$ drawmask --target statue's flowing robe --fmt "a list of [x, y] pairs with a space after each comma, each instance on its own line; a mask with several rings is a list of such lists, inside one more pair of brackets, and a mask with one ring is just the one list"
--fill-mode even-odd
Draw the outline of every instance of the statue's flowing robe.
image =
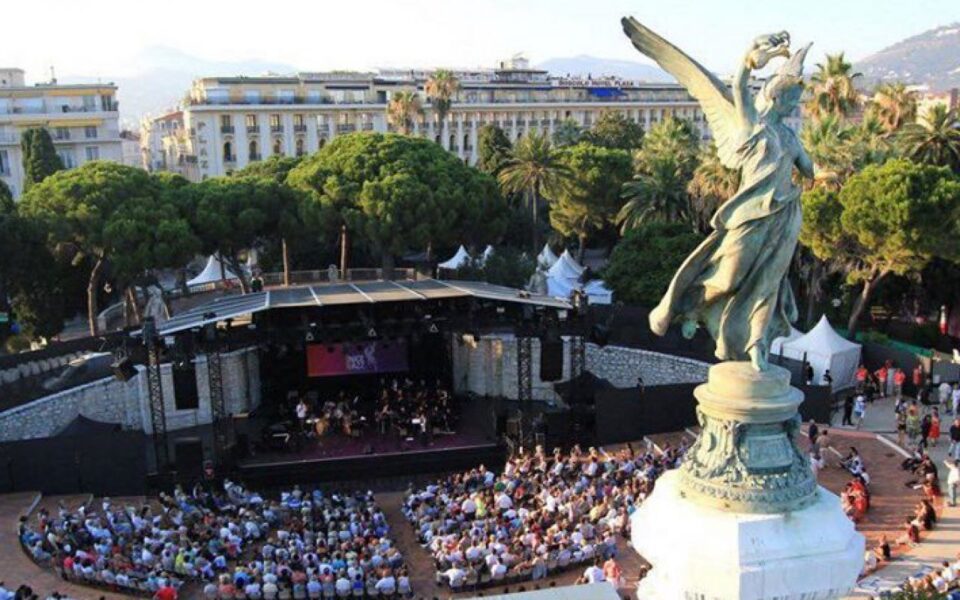
[[676, 274], [660, 304], [651, 315], [651, 326], [661, 336], [670, 322], [676, 320], [693, 320], [707, 327], [716, 342], [716, 356], [722, 360], [749, 360], [748, 351], [761, 341], [768, 350], [772, 339], [789, 334], [790, 324], [797, 316], [796, 304], [787, 276], [801, 227], [800, 189], [792, 182], [792, 168], [800, 150], [799, 141], [787, 127], [779, 123], [760, 123], [749, 138], [737, 151], [737, 160], [742, 169], [740, 187], [737, 193], [719, 208], [712, 221], [714, 230], [685, 261]]

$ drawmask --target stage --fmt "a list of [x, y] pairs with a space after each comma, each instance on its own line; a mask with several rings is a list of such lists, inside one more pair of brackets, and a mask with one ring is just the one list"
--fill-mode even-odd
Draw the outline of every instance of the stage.
[[428, 442], [417, 437], [400, 438], [392, 433], [383, 434], [369, 429], [356, 438], [339, 433], [330, 433], [320, 438], [307, 437], [298, 444], [293, 439], [285, 450], [253, 450], [254, 454], [236, 461], [235, 474], [247, 485], [263, 488], [299, 483], [344, 482], [363, 481], [423, 475], [459, 470], [482, 464], [492, 468], [501, 466], [505, 458], [504, 449], [497, 439], [493, 412], [496, 402], [490, 399], [477, 397], [463, 400], [459, 431], [436, 435]]

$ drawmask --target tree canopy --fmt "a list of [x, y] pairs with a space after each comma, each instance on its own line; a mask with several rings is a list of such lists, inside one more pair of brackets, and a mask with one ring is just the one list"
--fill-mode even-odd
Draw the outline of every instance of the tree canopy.
[[64, 168], [62, 161], [57, 153], [52, 140], [47, 130], [43, 128], [31, 128], [23, 131], [21, 135], [21, 149], [23, 161], [24, 173], [23, 185], [25, 191], [34, 185], [41, 182], [47, 177]]
[[505, 228], [506, 207], [492, 177], [468, 166], [432, 141], [393, 134], [355, 134], [338, 137], [292, 171], [288, 179], [290, 184], [306, 193], [305, 218], [321, 232], [334, 236], [342, 223], [346, 223], [354, 239], [367, 246], [371, 253], [382, 257], [384, 268], [392, 267], [394, 257], [410, 250], [423, 248], [432, 243], [436, 246], [457, 245], [469, 236], [485, 242], [496, 240]]
[[560, 161], [571, 173], [571, 184], [562, 187], [551, 203], [550, 221], [554, 229], [563, 236], [576, 238], [579, 243], [579, 253], [581, 257], [588, 237], [612, 223], [621, 206], [620, 188], [632, 175], [632, 157], [627, 150], [602, 147], [587, 143], [581, 144], [560, 150]]
[[960, 258], [960, 180], [944, 168], [916, 164], [905, 160], [892, 160], [882, 165], [871, 165], [849, 178], [839, 193], [819, 187], [805, 193], [802, 200], [804, 221], [800, 239], [818, 258], [841, 265], [850, 285], [862, 284], [861, 293], [851, 313], [848, 329], [853, 332], [876, 287], [886, 276], [916, 273], [935, 255], [955, 262]]
[[643, 141], [644, 131], [642, 127], [624, 114], [618, 111], [603, 112], [589, 131], [584, 134], [585, 141], [601, 147], [631, 151], [639, 149]]
[[659, 302], [675, 272], [688, 255], [704, 238], [684, 224], [655, 222], [641, 225], [627, 232], [614, 249], [603, 273], [604, 281], [616, 293], [617, 300], [652, 307]]
[[496, 177], [510, 157], [512, 145], [508, 137], [502, 129], [494, 125], [488, 124], [479, 128], [477, 146], [478, 158], [476, 166], [480, 171]]
[[60, 251], [74, 250], [77, 259], [87, 259], [91, 263], [88, 285], [88, 319], [92, 336], [97, 334], [97, 296], [104, 269], [109, 261], [114, 276], [126, 285], [130, 285], [138, 275], [149, 269], [177, 266], [195, 251], [189, 226], [178, 207], [163, 202], [162, 185], [167, 179], [152, 177], [142, 170], [110, 162], [93, 161], [73, 170], [58, 172], [30, 188], [21, 202], [20, 211], [26, 216], [43, 221], [48, 229], [50, 245]]

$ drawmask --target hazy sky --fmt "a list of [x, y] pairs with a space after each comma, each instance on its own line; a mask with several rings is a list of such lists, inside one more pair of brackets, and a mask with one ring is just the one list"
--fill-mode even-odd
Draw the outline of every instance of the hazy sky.
[[751, 38], [759, 34], [787, 28], [796, 43], [814, 40], [813, 58], [819, 60], [825, 52], [844, 49], [854, 59], [935, 26], [960, 21], [960, 0], [505, 0], [161, 0], [4, 0], [0, 9], [3, 22], [0, 40], [0, 66], [22, 66], [31, 81], [45, 78], [52, 63], [60, 74], [123, 75], [136, 68], [137, 53], [147, 46], [168, 46], [209, 60], [256, 59], [286, 63], [303, 70], [389, 66], [492, 66], [497, 59], [522, 51], [534, 62], [549, 58], [588, 54], [605, 58], [640, 59], [620, 31], [619, 18], [629, 13], [665, 36], [716, 71], [728, 72]]

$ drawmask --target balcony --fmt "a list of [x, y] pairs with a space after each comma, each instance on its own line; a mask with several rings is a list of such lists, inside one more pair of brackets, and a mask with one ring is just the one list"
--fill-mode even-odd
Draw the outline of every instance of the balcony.
[[235, 129], [234, 126], [230, 125], [222, 125], [220, 129], [222, 134], [231, 134], [235, 133]]
[[373, 131], [374, 127], [374, 123], [364, 123], [362, 126], [362, 130], [365, 131]]
[[71, 139], [69, 131], [55, 131], [53, 136], [54, 141], [67, 141]]
[[339, 124], [337, 127], [337, 133], [350, 133], [356, 131], [356, 126], [353, 124]]
[[258, 161], [262, 158], [260, 153], [251, 153], [249, 154], [249, 158], [248, 160], [252, 162], [254, 161]]
[[248, 134], [254, 134], [259, 133], [260, 129], [258, 125], [248, 125], [246, 128]]
[[235, 163], [236, 161], [236, 155], [224, 155], [223, 162], [226, 163]]
[[270, 130], [271, 128], [271, 133], [277, 133], [282, 134], [284, 131], [284, 126], [282, 125], [271, 125]]
[[298, 125], [294, 125], [294, 131], [297, 133], [305, 133], [307, 130], [307, 126], [304, 124], [300, 124]]

